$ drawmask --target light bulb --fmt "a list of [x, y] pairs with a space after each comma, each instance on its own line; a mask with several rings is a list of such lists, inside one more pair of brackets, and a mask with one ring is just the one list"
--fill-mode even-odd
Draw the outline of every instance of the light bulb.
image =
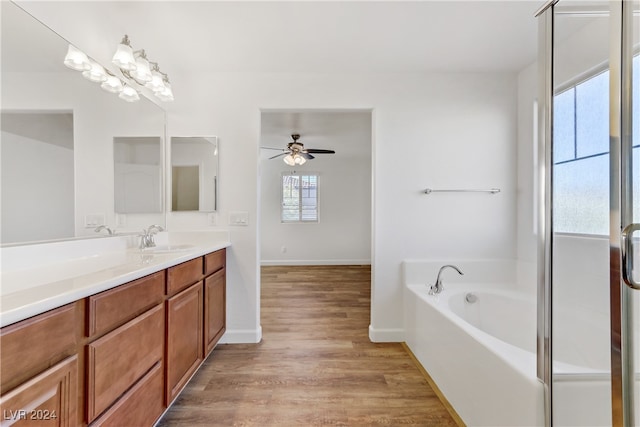
[[146, 83], [152, 81], [152, 75], [149, 64], [148, 60], [144, 57], [138, 57], [136, 61], [137, 68], [131, 72], [131, 76], [135, 79], [141, 83]]
[[152, 78], [149, 82], [145, 84], [145, 86], [154, 92], [159, 92], [164, 90], [165, 88], [163, 77], [159, 72], [155, 70], [151, 72]]
[[86, 71], [91, 69], [91, 64], [86, 54], [81, 51], [73, 46], [69, 45], [67, 53], [64, 60], [64, 64], [68, 67], [74, 70], [79, 71]]
[[126, 85], [125, 85], [119, 95], [120, 98], [128, 102], [134, 102], [139, 100], [140, 99], [138, 93], [133, 87]]
[[112, 93], [119, 93], [123, 91], [123, 85], [120, 79], [115, 76], [111, 75], [108, 75], [106, 81], [101, 84], [101, 87], [105, 90]]
[[162, 101], [173, 101], [174, 99], [170, 83], [166, 80], [164, 83], [164, 89], [155, 93], [156, 96]]
[[116, 52], [112, 58], [112, 62], [121, 69], [128, 71], [132, 71], [136, 70], [137, 66], [132, 47], [130, 46], [128, 37], [125, 35], [122, 41], [118, 46]]
[[101, 83], [107, 80], [107, 76], [106, 72], [103, 67], [99, 64], [92, 60], [89, 60], [91, 67], [89, 70], [83, 71], [82, 75], [89, 80], [93, 82]]

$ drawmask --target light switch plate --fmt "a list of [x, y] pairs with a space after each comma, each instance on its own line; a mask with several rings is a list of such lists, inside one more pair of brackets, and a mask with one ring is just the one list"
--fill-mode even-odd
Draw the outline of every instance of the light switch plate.
[[247, 226], [248, 224], [248, 212], [246, 211], [236, 211], [232, 212], [229, 212], [229, 225], [243, 226]]

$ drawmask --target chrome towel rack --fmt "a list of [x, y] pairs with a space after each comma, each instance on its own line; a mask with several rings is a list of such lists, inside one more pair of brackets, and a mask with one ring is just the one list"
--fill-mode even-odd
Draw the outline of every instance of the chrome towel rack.
[[424, 190], [424, 194], [429, 194], [439, 192], [447, 192], [464, 193], [469, 192], [476, 193], [480, 192], [481, 193], [488, 193], [495, 194], [500, 192], [501, 190], [497, 188], [485, 189], [440, 189], [438, 190], [434, 189], [428, 188]]

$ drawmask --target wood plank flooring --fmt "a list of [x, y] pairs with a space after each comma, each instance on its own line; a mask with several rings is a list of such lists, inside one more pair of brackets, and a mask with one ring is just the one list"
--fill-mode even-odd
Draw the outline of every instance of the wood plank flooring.
[[230, 344], [217, 347], [160, 422], [158, 426], [359, 426], [384, 425], [457, 426], [401, 343], [371, 343], [367, 335], [370, 321], [370, 266], [297, 266], [293, 267], [262, 267], [261, 319], [264, 340], [258, 344]]

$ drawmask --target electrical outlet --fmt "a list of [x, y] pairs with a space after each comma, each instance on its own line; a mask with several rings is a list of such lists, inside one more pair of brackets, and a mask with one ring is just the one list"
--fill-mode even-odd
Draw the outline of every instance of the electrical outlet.
[[119, 227], [126, 227], [127, 220], [126, 215], [127, 214], [116, 214], [117, 217], [116, 222], [116, 226]]
[[207, 224], [210, 226], [215, 226], [217, 223], [216, 213], [214, 212], [207, 214]]
[[105, 225], [105, 215], [103, 214], [87, 214], [89, 215], [85, 215], [85, 228], [95, 228], [101, 225]]

